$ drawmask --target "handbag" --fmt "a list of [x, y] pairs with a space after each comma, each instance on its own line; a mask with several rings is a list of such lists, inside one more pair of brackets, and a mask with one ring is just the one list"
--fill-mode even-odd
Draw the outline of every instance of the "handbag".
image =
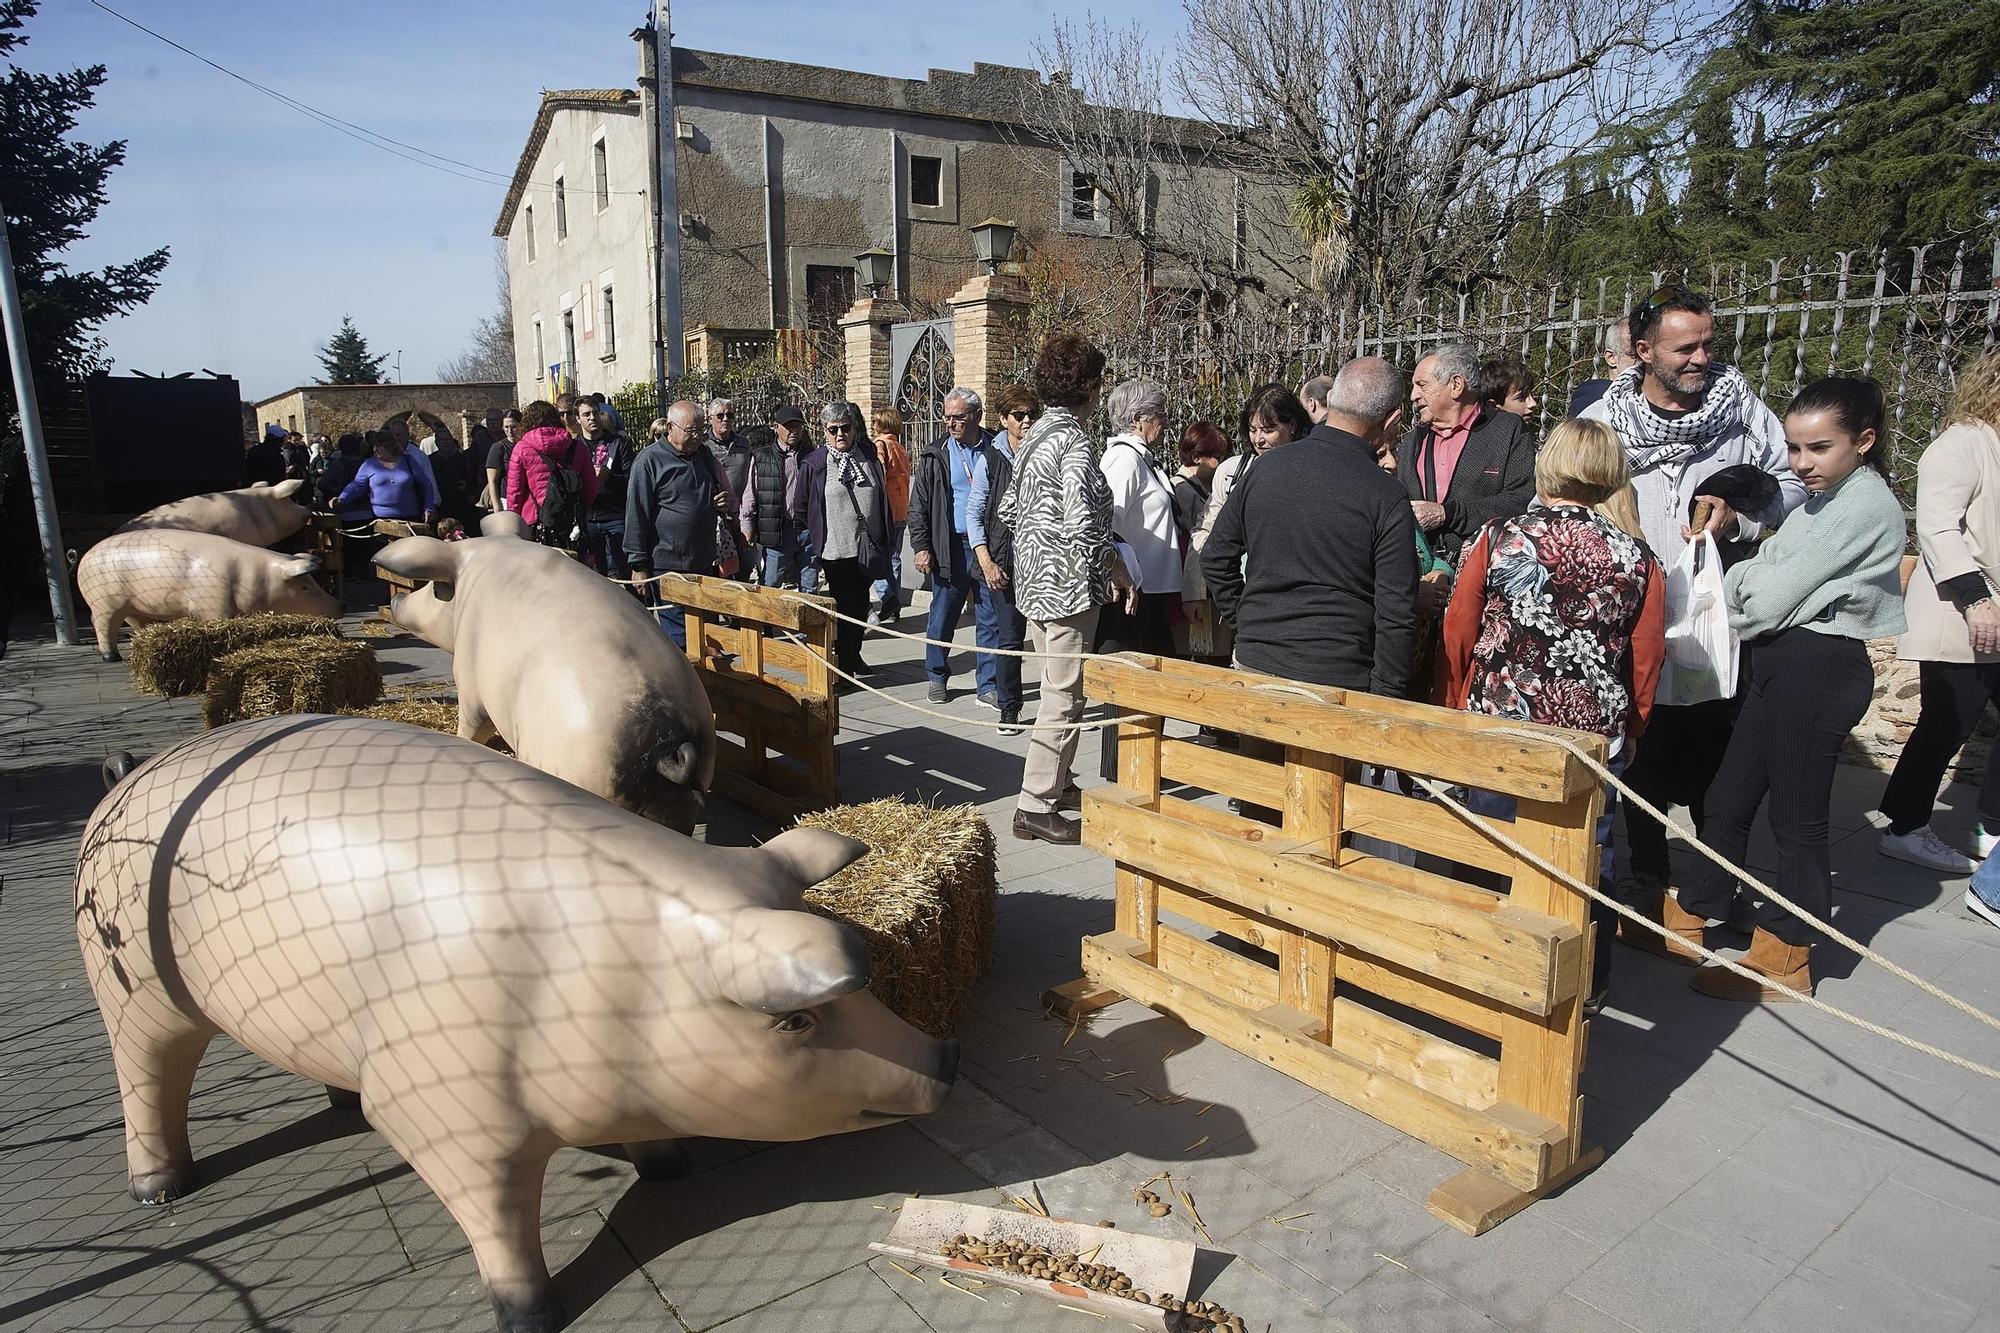
[[853, 487], [843, 482], [842, 489], [854, 510], [859, 525], [856, 540], [856, 557], [865, 572], [871, 575], [878, 575], [890, 568], [887, 554], [872, 535], [866, 516], [861, 509], [855, 496]]

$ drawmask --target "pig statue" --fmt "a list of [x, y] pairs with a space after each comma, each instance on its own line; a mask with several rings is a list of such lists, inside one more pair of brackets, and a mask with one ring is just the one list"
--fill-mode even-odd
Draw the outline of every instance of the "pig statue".
[[257, 546], [268, 546], [301, 530], [309, 520], [310, 511], [291, 500], [306, 483], [295, 478], [274, 485], [259, 483], [244, 489], [193, 496], [144, 512], [122, 526], [119, 532], [164, 529], [204, 532]]
[[198, 1060], [218, 1032], [294, 1074], [358, 1094], [369, 1121], [434, 1191], [467, 1235], [502, 1330], [552, 1330], [563, 1322], [538, 1237], [544, 1169], [560, 1145], [651, 1143], [634, 1160], [658, 1159], [686, 1135], [787, 1142], [877, 1126], [937, 1110], [957, 1072], [958, 1042], [935, 1040], [903, 1022], [868, 992], [869, 955], [850, 929], [802, 909], [801, 891], [866, 853], [863, 844], [822, 830], [790, 830], [760, 848], [714, 848], [674, 833], [516, 760], [441, 734], [373, 719], [296, 715], [236, 723], [195, 737], [129, 771], [100, 803], [81, 838], [75, 914], [86, 970], [111, 1041], [125, 1120], [130, 1193], [143, 1203], [173, 1201], [196, 1183], [187, 1112]]
[[497, 731], [519, 759], [684, 833], [692, 833], [714, 774], [716, 747], [713, 710], [694, 668], [634, 596], [555, 549], [500, 533], [454, 542], [412, 536], [387, 544], [374, 563], [403, 577], [433, 581], [392, 600], [391, 619], [452, 653], [461, 738], [483, 742]]
[[262, 611], [338, 616], [340, 604], [311, 578], [320, 563], [314, 555], [285, 555], [210, 533], [164, 528], [120, 530], [89, 548], [77, 567], [77, 584], [90, 608], [101, 657], [116, 661], [118, 632], [123, 623], [144, 624], [184, 618], [219, 619]]

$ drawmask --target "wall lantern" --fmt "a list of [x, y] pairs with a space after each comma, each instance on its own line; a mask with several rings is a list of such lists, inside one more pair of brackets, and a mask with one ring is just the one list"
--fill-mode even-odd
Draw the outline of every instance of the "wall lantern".
[[997, 274], [998, 267], [1008, 260], [1018, 230], [1013, 222], [990, 217], [985, 221], [970, 228], [974, 243], [975, 258], [986, 264], [989, 275]]
[[895, 254], [878, 246], [856, 255], [856, 271], [860, 282], [867, 290], [871, 299], [880, 299], [883, 289], [893, 283]]

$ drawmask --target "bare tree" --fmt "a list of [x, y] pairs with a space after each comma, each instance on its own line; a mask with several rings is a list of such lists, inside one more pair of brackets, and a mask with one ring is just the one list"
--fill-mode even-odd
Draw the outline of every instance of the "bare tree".
[[495, 274], [498, 308], [494, 313], [479, 320], [473, 328], [467, 350], [439, 367], [438, 378], [443, 383], [488, 383], [514, 380], [518, 373], [515, 350], [510, 293], [503, 242], [495, 242]]
[[[1032, 133], [1105, 181], [1116, 220], [1152, 254], [1173, 258], [1212, 283], [1260, 288], [1260, 272], [1326, 294], [1349, 309], [1408, 303], [1433, 285], [1474, 283], [1493, 267], [1500, 241], [1518, 220], [1535, 210], [1563, 164], [1665, 98], [1676, 74], [1669, 52], [1698, 35], [1693, 0], [1634, 6], [1619, 0], [1185, 0], [1187, 32], [1172, 53], [1161, 53], [1139, 30], [1060, 24], [1039, 55], [1047, 67], [1069, 73], [1072, 94], [1032, 98], [1022, 114]], [[1210, 184], [1218, 166], [1240, 179], [1233, 207], [1217, 207]], [[1187, 120], [1166, 114], [1161, 89], [1178, 89], [1197, 113]]]

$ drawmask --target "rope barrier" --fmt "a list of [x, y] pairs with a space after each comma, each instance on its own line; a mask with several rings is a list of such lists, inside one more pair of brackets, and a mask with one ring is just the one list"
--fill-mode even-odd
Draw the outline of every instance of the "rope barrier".
[[1828, 922], [1820, 920], [1744, 869], [1711, 848], [1694, 834], [1630, 788], [1626, 783], [1570, 739], [1510, 727], [1494, 729], [1495, 733], [1518, 736], [1560, 745], [1648, 814], [1655, 818], [1726, 872], [1790, 914], [1814, 927], [1836, 942], [1942, 1002], [1995, 1030], [2000, 1030], [2000, 1019], [1954, 996], [1890, 960]]
[[[1664, 926], [1557, 867], [1451, 796], [1445, 785], [1413, 772], [1408, 775], [1459, 819], [1549, 877], [1656, 934], [1690, 944], [1705, 961], [1785, 994], [1788, 998], [1885, 1039], [1999, 1082], [2000, 1071], [1885, 1027], [1756, 972], [1707, 948], [1705, 943], [1684, 941]], [[1505, 726], [1487, 731], [1560, 746], [1712, 859], [1795, 916], [1929, 994], [1993, 1027], [2000, 1027], [2000, 1020], [1946, 993], [1791, 903], [1699, 841], [1693, 834], [1635, 794], [1615, 775], [1567, 737]], [[1304, 687], [1273, 682], [1253, 685], [1255, 689], [1319, 700], [1319, 696]]]

